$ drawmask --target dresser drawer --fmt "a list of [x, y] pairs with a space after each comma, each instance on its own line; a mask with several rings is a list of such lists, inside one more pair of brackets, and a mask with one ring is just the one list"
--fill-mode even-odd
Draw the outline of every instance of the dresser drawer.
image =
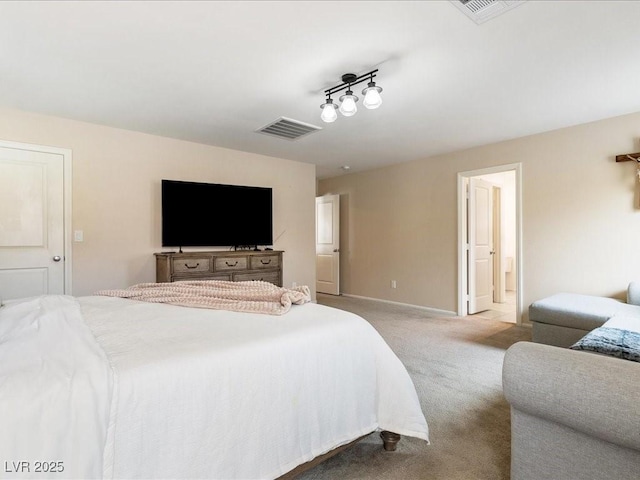
[[280, 286], [279, 283], [279, 272], [259, 272], [257, 273], [239, 273], [234, 275], [234, 281], [263, 281], [273, 283]]
[[250, 257], [251, 269], [274, 269], [279, 267], [279, 255], [262, 255], [260, 256], [254, 256]]
[[182, 276], [178, 275], [174, 275], [172, 278], [172, 282], [189, 281], [214, 280], [232, 281], [232, 274], [204, 274], [202, 275], [186, 275]]
[[172, 272], [177, 275], [185, 273], [192, 274], [210, 272], [211, 270], [211, 259], [207, 257], [191, 257], [187, 258], [172, 258]]
[[228, 257], [219, 257], [215, 258], [215, 271], [231, 271], [246, 270], [248, 264], [247, 257], [237, 256], [230, 256]]

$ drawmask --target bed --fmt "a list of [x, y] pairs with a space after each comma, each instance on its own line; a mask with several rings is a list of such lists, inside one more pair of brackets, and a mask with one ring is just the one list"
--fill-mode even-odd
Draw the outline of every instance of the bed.
[[402, 363], [370, 324], [357, 315], [313, 303], [294, 305], [282, 316], [170, 305], [103, 296], [72, 297], [53, 295], [15, 301], [0, 308], [0, 463], [0, 478], [166, 478], [273, 479], [289, 474], [373, 431], [384, 431], [423, 439], [428, 444], [428, 428], [414, 386]]

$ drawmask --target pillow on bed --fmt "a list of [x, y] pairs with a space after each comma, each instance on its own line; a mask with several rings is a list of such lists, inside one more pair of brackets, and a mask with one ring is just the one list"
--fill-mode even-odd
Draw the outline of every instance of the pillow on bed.
[[623, 329], [606, 327], [603, 326], [595, 329], [586, 335], [569, 348], [576, 350], [590, 351], [612, 356], [623, 359], [640, 362], [640, 333]]

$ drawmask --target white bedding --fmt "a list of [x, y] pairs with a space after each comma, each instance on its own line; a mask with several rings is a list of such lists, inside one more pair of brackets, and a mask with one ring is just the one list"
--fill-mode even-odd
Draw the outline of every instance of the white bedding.
[[112, 374], [105, 355], [82, 318], [79, 306], [73, 297], [51, 296], [10, 303], [0, 308], [0, 478], [98, 478], [102, 476], [104, 447], [106, 439], [113, 383]]
[[[100, 345], [112, 366], [112, 387], [107, 374], [103, 397], [95, 398], [103, 413], [110, 407], [100, 426], [83, 433], [70, 431], [68, 449], [55, 452], [56, 458], [69, 466], [64, 477], [143, 478], [274, 478], [311, 459], [377, 428], [428, 440], [428, 428], [407, 370], [369, 323], [356, 315], [315, 304], [294, 307], [283, 317], [143, 303], [130, 300], [95, 296], [78, 298], [85, 322], [77, 328], [86, 333], [87, 325], [96, 339], [90, 349], [100, 357]], [[0, 432], [0, 447], [9, 443], [14, 435], [30, 435], [8, 416]], [[76, 444], [93, 453], [76, 470], [70, 459], [76, 457]], [[24, 415], [32, 419], [42, 416], [43, 405], [35, 403]], [[19, 459], [37, 458], [42, 452], [36, 448], [19, 452]], [[21, 400], [39, 395], [24, 385]], [[59, 343], [69, 332], [52, 335]], [[16, 473], [3, 474], [11, 478], [26, 478]], [[7, 395], [2, 380], [0, 400]], [[3, 360], [11, 362], [14, 354], [10, 352]], [[0, 308], [0, 330], [5, 322]], [[65, 406], [55, 407], [64, 416]], [[54, 440], [45, 436], [43, 445]]]

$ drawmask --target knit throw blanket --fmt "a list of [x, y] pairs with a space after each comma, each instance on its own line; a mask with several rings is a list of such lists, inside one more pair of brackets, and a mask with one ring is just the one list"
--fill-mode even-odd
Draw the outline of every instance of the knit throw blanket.
[[573, 349], [589, 351], [609, 355], [623, 359], [640, 362], [640, 333], [616, 328], [603, 327], [599, 327], [590, 332], [569, 348]]
[[125, 298], [154, 303], [165, 303], [183, 306], [227, 310], [242, 312], [281, 315], [287, 312], [294, 303], [300, 305], [311, 301], [309, 286], [299, 286], [289, 290], [264, 281], [249, 281], [239, 282], [212, 280], [201, 281], [182, 281], [170, 283], [144, 283], [135, 285], [126, 289], [97, 291], [95, 295]]

